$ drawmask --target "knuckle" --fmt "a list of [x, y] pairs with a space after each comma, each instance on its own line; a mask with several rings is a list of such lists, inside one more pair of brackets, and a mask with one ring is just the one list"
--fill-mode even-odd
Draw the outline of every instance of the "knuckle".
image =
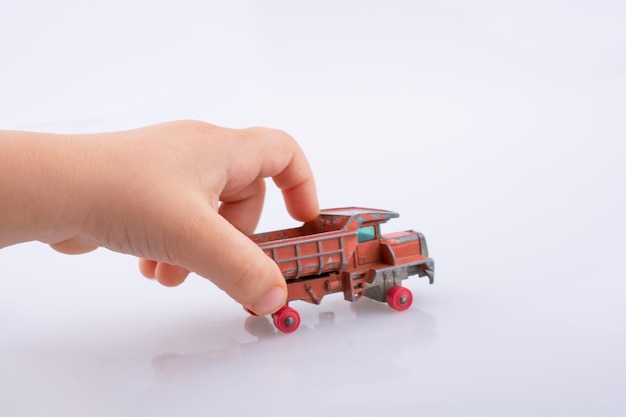
[[295, 143], [295, 139], [285, 131], [280, 129], [271, 128], [265, 127], [256, 126], [243, 129], [245, 136], [257, 139], [262, 138], [267, 140], [271, 140], [280, 141], [287, 143]]
[[190, 119], [186, 120], [182, 120], [177, 122], [181, 125], [179, 126], [182, 127], [186, 128], [190, 130], [203, 132], [214, 127], [214, 126], [209, 123], [202, 121], [193, 119]]

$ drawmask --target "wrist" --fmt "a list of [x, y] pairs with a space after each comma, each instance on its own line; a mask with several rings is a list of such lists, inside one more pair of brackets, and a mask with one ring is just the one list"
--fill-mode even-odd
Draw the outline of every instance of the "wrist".
[[27, 241], [36, 240], [51, 242], [67, 239], [75, 233], [84, 218], [88, 205], [88, 194], [81, 187], [80, 175], [89, 162], [82, 151], [84, 139], [73, 135], [55, 135], [26, 132], [0, 132], [0, 214], [3, 219], [0, 223], [0, 247]]

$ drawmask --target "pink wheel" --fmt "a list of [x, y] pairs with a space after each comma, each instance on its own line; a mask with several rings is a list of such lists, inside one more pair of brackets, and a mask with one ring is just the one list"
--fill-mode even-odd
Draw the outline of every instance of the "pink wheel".
[[411, 306], [413, 299], [411, 291], [408, 289], [399, 285], [396, 285], [387, 292], [386, 299], [387, 302], [390, 307], [398, 311], [405, 311]]
[[288, 306], [284, 306], [279, 310], [275, 313], [272, 314], [274, 324], [281, 332], [286, 333], [291, 333], [298, 329], [300, 322], [300, 316], [298, 312], [294, 309]]

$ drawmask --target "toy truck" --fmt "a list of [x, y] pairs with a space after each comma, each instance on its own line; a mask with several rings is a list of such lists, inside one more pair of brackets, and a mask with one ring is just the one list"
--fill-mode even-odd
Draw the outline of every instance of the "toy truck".
[[[391, 211], [353, 207], [322, 210], [315, 220], [305, 223], [300, 227], [257, 234], [249, 236], [261, 249], [277, 263], [287, 283], [288, 291], [287, 303], [297, 300], [319, 304], [325, 295], [342, 292], [347, 301], [356, 302], [364, 296], [387, 304], [395, 310], [404, 311], [412, 305], [412, 292], [401, 285], [401, 281], [413, 275], [426, 276], [432, 285], [434, 278], [434, 261], [429, 258], [426, 241], [423, 234], [412, 230], [381, 235], [380, 225], [400, 215]], [[294, 309], [286, 305], [271, 316], [275, 325], [281, 332], [292, 333], [300, 326], [300, 314]]]

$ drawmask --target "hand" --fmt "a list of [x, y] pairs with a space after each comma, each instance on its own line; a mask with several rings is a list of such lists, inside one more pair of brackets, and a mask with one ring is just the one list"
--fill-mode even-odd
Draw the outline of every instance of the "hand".
[[59, 176], [72, 185], [63, 189], [63, 207], [53, 227], [37, 237], [62, 253], [83, 253], [100, 246], [140, 257], [140, 272], [168, 286], [181, 284], [190, 270], [209, 279], [240, 303], [258, 314], [268, 314], [284, 306], [286, 299], [286, 283], [276, 264], [245, 235], [254, 231], [260, 217], [265, 195], [264, 178], [271, 177], [282, 191], [288, 212], [294, 219], [305, 221], [315, 218], [319, 211], [312, 172], [301, 149], [291, 137], [283, 132], [264, 128], [229, 129], [194, 121], [178, 121], [129, 131], [68, 137], [63, 142], [66, 167]]

